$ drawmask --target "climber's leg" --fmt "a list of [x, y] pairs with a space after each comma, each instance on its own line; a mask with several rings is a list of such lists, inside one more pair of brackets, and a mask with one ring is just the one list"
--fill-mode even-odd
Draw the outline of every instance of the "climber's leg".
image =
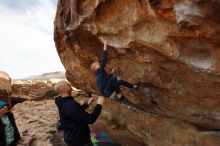
[[134, 85], [123, 80], [118, 80], [118, 84], [119, 86], [123, 85], [124, 86], [132, 89], [133, 87], [134, 89]]
[[122, 85], [131, 89], [133, 88], [136, 89], [139, 87], [139, 83], [135, 84], [132, 84], [120, 79], [118, 79], [118, 83], [120, 87]]
[[117, 97], [120, 98], [122, 96], [119, 81], [118, 83], [117, 77], [111, 76], [107, 83], [104, 93], [105, 93], [105, 96], [112, 96], [110, 95], [114, 92], [116, 92]]
[[[112, 76], [108, 81], [106, 87], [104, 91], [104, 95], [102, 96], [109, 97], [111, 96], [113, 92], [116, 92], [117, 100], [122, 103], [128, 103], [128, 102], [127, 98], [123, 96], [121, 92], [119, 83], [118, 82], [117, 77]], [[133, 89], [133, 86], [131, 83], [132, 87]]]
[[122, 95], [119, 82], [118, 83], [117, 77], [112, 76], [109, 80], [110, 80], [109, 83], [111, 87], [113, 90], [114, 91], [116, 92], [117, 100], [122, 103], [128, 103], [128, 102], [127, 98]]
[[113, 90], [117, 93], [115, 94], [120, 94], [121, 92], [120, 86], [118, 82], [117, 77], [111, 76], [113, 77], [110, 77], [109, 81], [110, 79], [110, 85], [111, 85]]
[[121, 91], [117, 83], [117, 78], [113, 76], [111, 76], [108, 81], [106, 85], [106, 89], [105, 87], [103, 96], [108, 97], [110, 97], [114, 91], [115, 93], [116, 91], [116, 94], [121, 92]]

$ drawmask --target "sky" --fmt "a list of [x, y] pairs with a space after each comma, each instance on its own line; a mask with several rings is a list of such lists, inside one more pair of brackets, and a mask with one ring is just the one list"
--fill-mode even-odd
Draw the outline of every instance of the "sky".
[[32, 75], [38, 75], [44, 73], [58, 71], [64, 71], [64, 68], [57, 53], [53, 39], [53, 24], [55, 16], [56, 10], [57, 0], [0, 0], [0, 71], [4, 71], [8, 73], [12, 79], [17, 79], [26, 77]]

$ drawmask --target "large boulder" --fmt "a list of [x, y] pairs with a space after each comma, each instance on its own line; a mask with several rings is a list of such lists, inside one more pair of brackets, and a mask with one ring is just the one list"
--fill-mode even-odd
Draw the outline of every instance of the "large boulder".
[[138, 91], [129, 91], [123, 90], [127, 97], [138, 107], [145, 111], [150, 111], [155, 110], [158, 115], [176, 119], [208, 129], [216, 129], [220, 130], [220, 76], [220, 10], [220, 0], [214, 0], [210, 1], [200, 0], [121, 0], [83, 0], [85, 1], [69, 0], [64, 1], [60, 0], [58, 2], [56, 17], [54, 24], [54, 38], [56, 45], [57, 51], [66, 70], [66, 77], [74, 87], [90, 92], [97, 93], [94, 74], [90, 69], [91, 63], [100, 59], [103, 45], [103, 39], [107, 39], [109, 43], [107, 71], [109, 71], [115, 66], [118, 70], [114, 75], [119, 75], [123, 79], [133, 83], [140, 81], [143, 83]]
[[147, 113], [140, 110], [123, 105], [118, 104], [111, 100], [107, 100], [105, 105], [103, 109], [103, 115], [107, 116], [109, 119], [113, 119], [122, 125], [126, 127], [131, 131], [137, 135], [143, 138], [147, 146], [219, 146], [220, 142], [220, 136], [218, 131], [208, 131], [199, 127], [188, 124], [175, 119], [168, 118], [163, 116], [159, 116], [153, 113]]
[[12, 95], [11, 95], [13, 99], [33, 100], [37, 100], [42, 99], [54, 97], [52, 96], [56, 95], [56, 93], [53, 88], [53, 83], [51, 81], [43, 80], [23, 80], [25, 81], [17, 80], [19, 81], [15, 81], [12, 85]]
[[2, 71], [0, 71], [0, 100], [9, 102], [9, 100], [11, 93], [11, 80], [10, 76], [6, 73]]

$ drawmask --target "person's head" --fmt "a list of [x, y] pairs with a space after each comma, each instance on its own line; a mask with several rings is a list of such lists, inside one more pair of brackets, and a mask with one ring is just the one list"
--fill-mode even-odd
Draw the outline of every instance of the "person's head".
[[90, 65], [91, 70], [95, 71], [100, 67], [100, 63], [98, 61], [94, 61], [96, 62], [93, 62], [91, 66]]
[[4, 116], [6, 112], [7, 114], [8, 111], [8, 107], [6, 102], [0, 101], [0, 117]]
[[62, 81], [57, 82], [54, 87], [54, 90], [62, 96], [63, 95], [71, 95], [72, 88], [70, 84], [66, 81], [62, 80]]

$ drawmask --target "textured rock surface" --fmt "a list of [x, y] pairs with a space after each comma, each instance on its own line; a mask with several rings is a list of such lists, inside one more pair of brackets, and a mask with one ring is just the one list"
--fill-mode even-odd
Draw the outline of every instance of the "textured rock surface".
[[216, 131], [208, 131], [200, 129], [199, 128], [174, 119], [171, 119], [150, 113], [146, 113], [142, 111], [123, 105], [121, 105], [109, 99], [104, 107], [104, 111], [103, 114], [111, 118], [118, 119], [119, 123], [125, 124], [128, 129], [145, 140], [145, 143], [150, 146], [219, 146], [220, 142], [220, 132]]
[[10, 76], [6, 73], [2, 71], [0, 71], [0, 100], [7, 101], [9, 101], [9, 97], [11, 94], [11, 80]]
[[43, 101], [26, 101], [22, 103], [18, 104], [17, 104], [13, 107], [13, 111], [18, 128], [22, 138], [21, 146], [52, 146], [53, 144], [52, 142], [53, 136], [56, 132], [56, 124], [58, 116], [58, 112], [54, 102], [53, 100], [47, 100]]
[[55, 93], [54, 89], [53, 88], [53, 82], [48, 80], [43, 81], [35, 80], [27, 80], [25, 81], [17, 81], [12, 84], [12, 97], [15, 98], [20, 98], [30, 100], [39, 99], [43, 98], [52, 97]]
[[143, 83], [139, 91], [124, 92], [129, 99], [139, 107], [146, 111], [153, 111], [160, 116], [166, 116], [207, 128], [220, 130], [220, 62], [220, 0], [207, 1], [203, 0], [145, 0], [86, 0], [82, 1], [72, 0], [59, 0], [58, 4], [56, 17], [54, 25], [55, 29], [54, 38], [59, 55], [66, 70], [66, 77], [76, 88], [83, 89], [89, 92], [97, 92], [95, 86], [94, 73], [90, 70], [90, 66], [93, 61], [99, 60], [102, 50], [102, 40], [105, 39], [109, 40], [108, 63], [106, 68], [109, 72], [115, 66], [118, 70], [115, 74], [133, 83], [140, 81]]

